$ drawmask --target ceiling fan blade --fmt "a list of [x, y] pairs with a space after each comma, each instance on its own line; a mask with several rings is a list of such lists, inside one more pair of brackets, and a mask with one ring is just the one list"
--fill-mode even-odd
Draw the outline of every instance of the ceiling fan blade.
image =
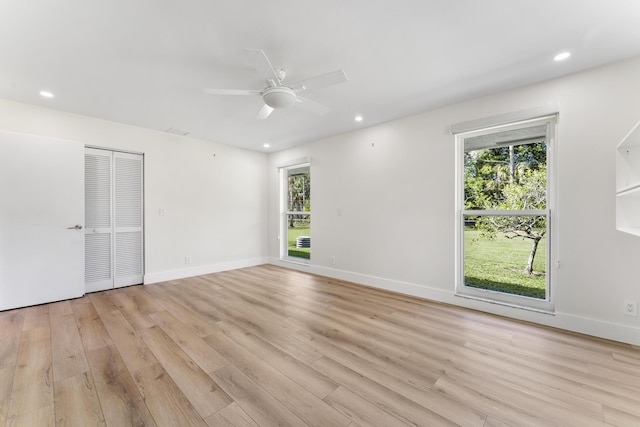
[[259, 49], [246, 48], [244, 49], [252, 65], [264, 78], [268, 85], [271, 86], [276, 87], [280, 85], [280, 80], [277, 74], [265, 53]]
[[261, 95], [261, 91], [257, 90], [244, 90], [222, 89], [204, 89], [204, 93], [215, 95]]
[[258, 113], [256, 117], [258, 119], [266, 119], [272, 113], [274, 109], [266, 104], [264, 104], [264, 105]]
[[301, 81], [291, 86], [294, 91], [299, 91], [317, 89], [341, 83], [349, 80], [343, 70], [338, 70], [331, 72], [311, 77], [307, 79]]
[[300, 108], [315, 114], [319, 115], [323, 115], [329, 112], [330, 110], [329, 108], [323, 105], [316, 102], [303, 97], [297, 96], [297, 101], [296, 106], [300, 107]]

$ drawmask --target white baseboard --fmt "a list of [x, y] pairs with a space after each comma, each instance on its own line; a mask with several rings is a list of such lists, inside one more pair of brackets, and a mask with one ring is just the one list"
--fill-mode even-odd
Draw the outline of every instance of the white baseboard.
[[275, 258], [270, 258], [269, 263], [274, 265], [306, 272], [404, 294], [503, 316], [593, 336], [636, 345], [640, 345], [640, 327], [636, 327], [583, 317], [557, 311], [551, 315], [545, 313], [474, 299], [456, 297], [452, 284], [451, 292], [426, 285], [422, 285], [383, 278], [353, 272], [306, 264], [288, 262]]
[[224, 271], [255, 266], [268, 263], [268, 258], [253, 258], [249, 259], [237, 260], [214, 264], [201, 265], [178, 269], [152, 273], [146, 274], [144, 276], [144, 284], [150, 284], [208, 274]]

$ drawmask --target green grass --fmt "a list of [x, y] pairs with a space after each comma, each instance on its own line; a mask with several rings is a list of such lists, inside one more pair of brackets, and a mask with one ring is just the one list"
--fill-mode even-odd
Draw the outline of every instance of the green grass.
[[310, 259], [310, 248], [296, 248], [296, 238], [299, 236], [310, 236], [310, 227], [306, 226], [297, 226], [293, 228], [289, 227], [288, 230], [288, 256], [299, 257], [299, 258]]
[[465, 249], [465, 263], [464, 267], [465, 285], [468, 286], [541, 299], [545, 299], [546, 280], [545, 276], [546, 252], [546, 237], [540, 241], [534, 263], [534, 275], [527, 275], [524, 271], [532, 245], [532, 240], [522, 238], [508, 239], [501, 234], [492, 240], [482, 238], [479, 231], [468, 227], [464, 231]]

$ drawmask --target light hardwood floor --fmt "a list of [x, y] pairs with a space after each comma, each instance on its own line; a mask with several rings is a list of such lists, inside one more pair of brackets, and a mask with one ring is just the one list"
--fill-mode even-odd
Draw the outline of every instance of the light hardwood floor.
[[138, 286], [91, 294], [83, 298], [0, 313], [0, 425], [33, 426], [61, 425], [258, 426], [409, 426], [413, 425], [514, 426], [584, 426], [601, 425], [640, 426], [640, 348], [569, 333], [271, 266], [260, 266], [147, 286]]

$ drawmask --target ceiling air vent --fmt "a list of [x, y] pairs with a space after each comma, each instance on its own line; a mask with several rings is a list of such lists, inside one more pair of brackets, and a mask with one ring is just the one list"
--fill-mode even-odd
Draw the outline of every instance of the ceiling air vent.
[[168, 128], [166, 131], [166, 132], [177, 135], [184, 136], [188, 135], [189, 133], [189, 132], [182, 130], [174, 128]]

